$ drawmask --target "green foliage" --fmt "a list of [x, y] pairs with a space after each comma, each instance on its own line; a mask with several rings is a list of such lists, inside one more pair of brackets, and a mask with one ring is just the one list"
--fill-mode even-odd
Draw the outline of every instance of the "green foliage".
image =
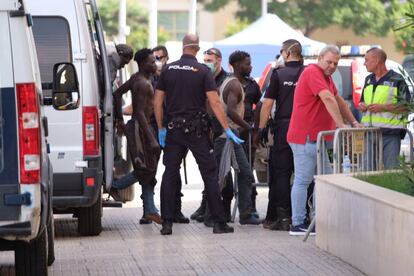
[[414, 38], [413, 34], [414, 26], [414, 1], [410, 0], [412, 1], [407, 1], [407, 3], [404, 8], [405, 8], [404, 13], [399, 20], [399, 23], [395, 26], [394, 30], [396, 34], [396, 42], [395, 44], [397, 49], [402, 50], [405, 54], [409, 54], [414, 53]]
[[[148, 13], [138, 5], [136, 0], [127, 0], [127, 25], [130, 26], [130, 34], [127, 38], [127, 43], [136, 50], [146, 47], [148, 47]], [[98, 0], [98, 6], [103, 25], [106, 35], [109, 39], [115, 40], [115, 38], [118, 34], [118, 24], [119, 4], [119, 0]], [[158, 40], [159, 44], [164, 44], [168, 39], [168, 35], [165, 31], [159, 30], [158, 35]]]
[[403, 173], [398, 172], [378, 174], [372, 175], [365, 175], [357, 176], [357, 178], [372, 184], [376, 185], [393, 190], [409, 195], [414, 196], [414, 165], [407, 165], [407, 171], [403, 171]]
[[228, 37], [241, 31], [247, 27], [248, 27], [250, 23], [247, 18], [244, 19], [236, 18], [236, 20], [227, 26], [225, 34], [226, 37]]
[[[317, 29], [325, 28], [333, 24], [337, 24], [345, 28], [351, 28], [356, 34], [361, 35], [371, 34], [383, 36], [387, 34], [395, 24], [396, 20], [401, 14], [402, 5], [400, 0], [299, 0], [288, 0], [283, 3], [273, 0], [268, 5], [268, 12], [275, 13], [290, 25], [303, 31], [305, 35], [308, 35]], [[237, 0], [240, 8], [236, 15], [242, 19], [246, 18], [251, 22], [259, 18], [261, 11], [261, 1], [241, 0]], [[214, 11], [220, 8], [230, 2], [230, 0], [199, 0], [205, 5], [206, 9]]]

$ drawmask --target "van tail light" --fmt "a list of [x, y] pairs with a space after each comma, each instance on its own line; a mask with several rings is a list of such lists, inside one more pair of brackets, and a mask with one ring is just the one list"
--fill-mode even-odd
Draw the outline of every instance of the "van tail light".
[[98, 111], [96, 107], [83, 107], [83, 148], [84, 156], [97, 156], [99, 153], [99, 124]]
[[20, 182], [24, 184], [40, 184], [40, 147], [41, 139], [39, 119], [39, 101], [35, 85], [34, 83], [20, 83], [16, 85], [18, 106], [19, 152], [20, 174]]

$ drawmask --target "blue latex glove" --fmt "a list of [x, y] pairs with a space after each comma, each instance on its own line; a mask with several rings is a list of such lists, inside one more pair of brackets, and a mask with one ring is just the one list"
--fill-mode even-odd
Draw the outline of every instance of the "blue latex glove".
[[167, 134], [166, 128], [162, 128], [158, 130], [158, 138], [160, 146], [163, 148], [165, 147], [166, 134]]
[[225, 131], [227, 138], [231, 139], [234, 143], [239, 144], [244, 143], [244, 140], [241, 139], [236, 136], [230, 128], [227, 128]]

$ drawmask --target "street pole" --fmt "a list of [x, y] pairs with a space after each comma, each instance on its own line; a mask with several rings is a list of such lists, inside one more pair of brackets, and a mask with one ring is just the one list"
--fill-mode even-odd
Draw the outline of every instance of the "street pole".
[[262, 16], [265, 16], [267, 14], [268, 8], [268, 2], [269, 1], [265, 0], [260, 1], [262, 2], [261, 6], [262, 10]]
[[196, 34], [196, 25], [197, 7], [197, 0], [189, 0], [191, 1], [190, 5], [189, 18], [189, 25], [188, 32], [192, 34]]
[[148, 0], [150, 1], [149, 10], [149, 47], [152, 48], [156, 47], [158, 43], [157, 38], [157, 29], [158, 31], [157, 24], [157, 14], [158, 10], [157, 5], [157, 0]]
[[120, 0], [119, 5], [119, 9], [118, 26], [118, 43], [126, 43], [126, 35], [128, 35], [129, 34], [128, 29], [126, 23], [126, 0]]

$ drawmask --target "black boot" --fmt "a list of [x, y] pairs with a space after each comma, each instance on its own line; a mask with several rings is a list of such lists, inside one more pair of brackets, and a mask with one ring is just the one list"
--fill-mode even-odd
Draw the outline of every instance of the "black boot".
[[226, 222], [230, 222], [231, 220], [231, 198], [230, 200], [224, 199], [223, 200], [223, 204], [224, 214]]
[[175, 214], [174, 221], [174, 222], [184, 224], [186, 224], [190, 223], [190, 219], [189, 218], [184, 216], [184, 215], [180, 210], [179, 212]]
[[257, 194], [258, 194], [255, 186], [253, 186], [252, 188], [251, 199], [252, 203], [251, 212], [252, 210], [252, 215], [256, 217], [257, 218], [259, 218], [259, 215], [256, 208], [256, 200]]
[[168, 220], [164, 220], [164, 222], [162, 224], [162, 229], [160, 231], [161, 235], [171, 235], [172, 233], [172, 225], [173, 225], [172, 221]]
[[190, 223], [190, 219], [184, 216], [184, 215], [181, 211], [182, 204], [181, 200], [181, 196], [176, 198], [175, 215], [173, 222], [178, 223], [186, 224]]
[[214, 221], [211, 216], [210, 211], [207, 203], [206, 206], [204, 217], [204, 225], [207, 227], [214, 227]]
[[290, 230], [291, 212], [289, 208], [285, 208], [279, 207], [276, 210], [277, 214], [277, 218], [276, 222], [271, 225], [270, 229], [273, 230], [289, 231]]
[[200, 222], [204, 221], [204, 216], [206, 208], [206, 200], [204, 196], [203, 196], [200, 207], [190, 216], [191, 219]]
[[234, 228], [229, 226], [227, 223], [223, 222], [217, 222], [214, 224], [213, 233], [216, 234], [228, 233], [232, 233], [234, 232]]

